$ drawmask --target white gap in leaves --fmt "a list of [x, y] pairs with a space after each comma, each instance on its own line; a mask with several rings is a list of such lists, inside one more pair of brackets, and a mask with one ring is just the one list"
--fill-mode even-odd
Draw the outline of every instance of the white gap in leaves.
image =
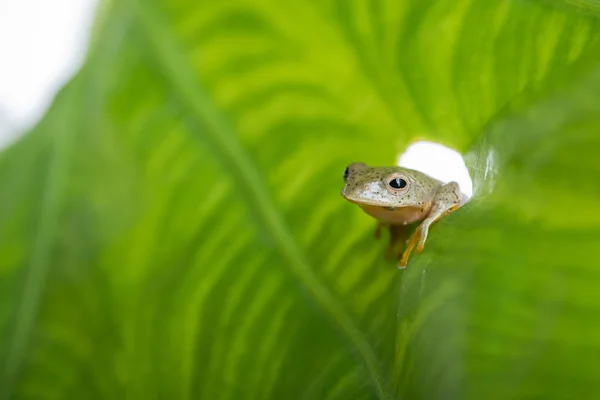
[[404, 167], [421, 171], [445, 183], [454, 181], [458, 183], [462, 192], [468, 197], [472, 197], [473, 188], [473, 184], [462, 155], [458, 152], [446, 146], [436, 143], [424, 141], [420, 141], [410, 145], [404, 153], [399, 156], [398, 165]]
[[25, 0], [11, 1], [0, 1], [0, 149], [6, 147], [20, 135], [33, 127], [45, 113], [58, 91], [79, 69], [84, 59], [98, 0]]

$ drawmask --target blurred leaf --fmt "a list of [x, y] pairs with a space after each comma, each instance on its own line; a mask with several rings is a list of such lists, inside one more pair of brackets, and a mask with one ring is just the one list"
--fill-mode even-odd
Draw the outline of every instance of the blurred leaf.
[[[588, 398], [600, 389], [598, 310], [600, 215], [599, 211], [600, 49], [596, 43], [600, 27], [593, 7], [572, 7], [569, 2], [485, 1], [242, 1], [198, 2], [181, 0], [106, 3], [86, 66], [57, 99], [44, 121], [31, 134], [0, 156], [0, 348], [1, 354], [0, 397], [24, 399], [244, 399]], [[373, 221], [339, 196], [342, 169], [351, 161], [390, 165], [410, 142], [422, 138], [442, 142], [467, 153], [477, 192], [472, 202], [433, 227], [427, 248], [402, 273], [382, 257], [384, 242], [373, 240]]]

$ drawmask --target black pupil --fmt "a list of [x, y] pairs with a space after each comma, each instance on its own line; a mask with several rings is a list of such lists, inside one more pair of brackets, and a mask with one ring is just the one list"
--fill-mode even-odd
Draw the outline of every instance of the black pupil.
[[344, 172], [343, 177], [344, 181], [346, 181], [349, 175], [349, 168], [347, 167]]
[[399, 189], [406, 187], [407, 183], [404, 179], [398, 178], [394, 178], [396, 179], [391, 180], [389, 184], [392, 188]]

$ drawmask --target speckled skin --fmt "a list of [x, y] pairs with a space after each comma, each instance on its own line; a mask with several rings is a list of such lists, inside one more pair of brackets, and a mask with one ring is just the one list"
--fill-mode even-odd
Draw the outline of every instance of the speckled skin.
[[[415, 170], [399, 167], [369, 167], [362, 163], [352, 163], [347, 168], [344, 174], [345, 184], [340, 194], [349, 201], [358, 205], [368, 214], [377, 219], [380, 223], [376, 232], [377, 237], [382, 226], [387, 226], [390, 230], [390, 244], [387, 252], [388, 256], [394, 246], [398, 248], [399, 268], [405, 268], [411, 253], [415, 247], [417, 253], [423, 250], [430, 226], [444, 216], [460, 207], [468, 199], [461, 192], [456, 181], [445, 184], [425, 174]], [[406, 250], [402, 252], [405, 238], [409, 232], [407, 225], [413, 224], [422, 221], [408, 241]], [[396, 179], [401, 179], [403, 187], [393, 187], [390, 182]]]

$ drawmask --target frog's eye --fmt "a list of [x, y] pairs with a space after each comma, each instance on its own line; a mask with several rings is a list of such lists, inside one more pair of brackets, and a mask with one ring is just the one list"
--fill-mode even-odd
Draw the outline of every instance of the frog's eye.
[[407, 181], [401, 178], [393, 178], [389, 183], [390, 186], [395, 189], [401, 189], [407, 186]]
[[346, 182], [348, 178], [350, 173], [349, 168], [350, 167], [346, 167], [345, 171], [344, 169], [343, 178], [345, 182]]
[[397, 195], [404, 194], [409, 188], [409, 179], [405, 176], [401, 174], [394, 174], [386, 179], [388, 189], [392, 194]]

